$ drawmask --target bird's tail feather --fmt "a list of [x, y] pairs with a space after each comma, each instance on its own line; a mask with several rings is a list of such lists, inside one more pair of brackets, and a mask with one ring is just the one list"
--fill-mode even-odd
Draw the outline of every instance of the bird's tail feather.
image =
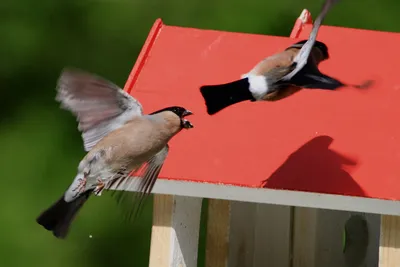
[[247, 78], [237, 80], [229, 83], [216, 85], [212, 85], [202, 86], [200, 90], [205, 102], [207, 108], [207, 112], [210, 116], [229, 106], [243, 101], [250, 100], [254, 101], [255, 100], [253, 96], [249, 90], [249, 83]]
[[36, 219], [37, 223], [41, 225], [46, 229], [53, 232], [53, 235], [59, 238], [64, 239], [67, 235], [69, 231], [70, 225], [80, 209], [87, 200], [90, 195], [93, 191], [87, 191], [72, 201], [67, 203], [64, 199], [64, 195], [49, 208], [46, 210]]

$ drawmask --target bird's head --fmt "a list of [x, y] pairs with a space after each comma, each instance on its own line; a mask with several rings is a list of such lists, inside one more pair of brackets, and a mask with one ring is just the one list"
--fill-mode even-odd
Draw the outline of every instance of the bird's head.
[[[329, 59], [329, 53], [327, 45], [323, 42], [316, 40], [313, 47], [317, 49], [318, 49], [321, 54], [321, 61]], [[303, 40], [296, 43], [287, 48], [288, 49], [292, 48], [296, 48], [300, 49], [307, 41], [307, 39], [305, 40]]]
[[189, 129], [194, 127], [191, 123], [191, 122], [185, 119], [185, 117], [193, 114], [192, 112], [182, 107], [178, 106], [171, 106], [158, 111], [156, 113], [167, 111], [171, 111], [172, 112], [180, 118], [181, 123], [181, 127], [185, 129]]
[[329, 53], [328, 48], [326, 44], [320, 41], [316, 41], [314, 45], [314, 47], [318, 48], [322, 54], [323, 58], [323, 60], [329, 59]]

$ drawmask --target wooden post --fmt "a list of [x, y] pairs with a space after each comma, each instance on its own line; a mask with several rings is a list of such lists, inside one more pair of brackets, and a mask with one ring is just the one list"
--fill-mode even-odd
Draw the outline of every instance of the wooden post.
[[198, 244], [202, 198], [198, 198], [166, 195], [155, 195], [154, 200], [153, 221], [149, 267], [197, 267], [197, 262]]
[[380, 235], [379, 258], [379, 267], [396, 267], [400, 266], [400, 216], [382, 215], [381, 218], [381, 231]]

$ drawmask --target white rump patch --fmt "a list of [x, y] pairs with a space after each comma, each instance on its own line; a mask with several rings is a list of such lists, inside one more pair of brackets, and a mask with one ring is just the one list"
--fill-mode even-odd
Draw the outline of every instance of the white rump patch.
[[259, 100], [261, 98], [268, 92], [268, 86], [267, 81], [265, 76], [257, 75], [250, 75], [252, 74], [248, 75], [247, 76], [249, 83], [249, 89], [255, 99]]

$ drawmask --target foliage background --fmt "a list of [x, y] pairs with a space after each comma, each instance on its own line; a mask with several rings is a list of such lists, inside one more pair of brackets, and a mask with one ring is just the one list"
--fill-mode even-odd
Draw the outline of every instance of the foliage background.
[[[151, 222], [151, 203], [149, 202], [138, 224], [133, 226], [121, 221], [121, 212], [111, 197], [92, 198], [79, 215], [67, 240], [58, 240], [34, 222], [41, 210], [56, 200], [74, 177], [78, 162], [84, 154], [75, 119], [68, 112], [60, 110], [55, 100], [55, 84], [61, 69], [66, 65], [80, 68], [99, 74], [122, 87], [155, 19], [161, 16], [166, 24], [173, 25], [275, 35], [288, 36], [295, 20], [304, 7], [314, 14], [319, 11], [322, 0], [241, 1], [237, 0], [74, 0], [42, 1], [24, 0], [16, 1], [2, 0], [0, 4], [0, 149], [0, 176], [3, 182], [0, 188], [0, 200], [2, 204], [2, 213], [0, 223], [0, 255], [2, 266], [89, 267], [147, 266], [149, 253]], [[343, 1], [334, 8], [325, 20], [325, 24], [388, 31], [400, 31], [399, 14], [400, 0], [354, 0]], [[202, 231], [201, 248], [204, 244], [204, 217]], [[200, 256], [199, 267], [204, 264]]]

